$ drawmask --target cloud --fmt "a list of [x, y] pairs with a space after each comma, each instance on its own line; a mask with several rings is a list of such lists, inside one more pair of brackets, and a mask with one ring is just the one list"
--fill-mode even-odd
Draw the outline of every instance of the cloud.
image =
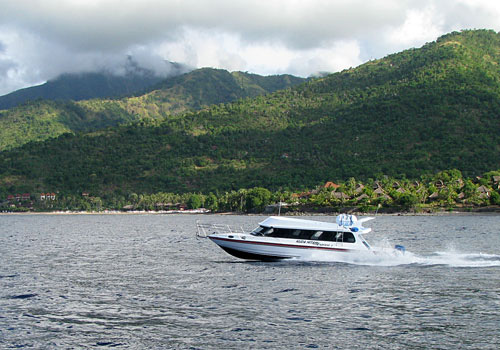
[[[335, 42], [320, 48], [305, 50], [294, 50], [277, 40], [272, 40], [247, 44], [239, 36], [219, 33], [202, 33], [195, 31], [187, 31], [177, 42], [164, 45], [161, 54], [177, 60], [186, 62], [193, 66], [216, 66], [221, 65], [230, 70], [237, 70], [243, 67], [247, 70], [264, 74], [277, 74], [288, 73], [305, 76], [318, 71], [336, 71], [352, 64], [356, 65], [360, 63], [359, 54], [359, 48], [355, 41]], [[191, 43], [186, 46], [186, 42]]]
[[287, 73], [302, 76], [307, 76], [322, 71], [327, 71], [331, 72], [358, 65], [363, 62], [359, 59], [360, 48], [355, 40], [345, 40], [326, 43], [321, 47], [305, 50], [295, 50], [279, 40], [271, 40], [249, 43], [242, 39], [239, 35], [224, 33], [212, 30], [202, 32], [191, 29], [185, 29], [179, 36], [176, 41], [167, 42], [157, 48], [158, 55], [170, 58], [175, 61], [185, 62], [191, 66], [203, 67], [207, 66], [216, 67], [222, 67], [229, 70], [244, 70], [267, 75]]
[[3, 42], [0, 52], [0, 88], [0, 95], [22, 87], [39, 84], [65, 73], [79, 73], [105, 71], [113, 74], [122, 75], [127, 73], [128, 57], [132, 57], [139, 66], [153, 71], [159, 76], [167, 77], [174, 69], [165, 59], [152, 51], [148, 46], [133, 46], [121, 51], [77, 50], [33, 33], [20, 30], [16, 31], [0, 29], [0, 42]]
[[9, 72], [16, 67], [16, 65], [13, 61], [5, 59], [0, 59], [0, 79], [5, 78], [7, 78], [8, 72]]
[[0, 73], [0, 94], [15, 86], [29, 85], [52, 78], [61, 73], [104, 69], [120, 71], [128, 55], [134, 55], [146, 66], [161, 71], [163, 60], [184, 62], [196, 67], [208, 66], [266, 74], [291, 73], [306, 76], [322, 70], [335, 71], [357, 65], [371, 58], [376, 58], [430, 41], [449, 31], [471, 28], [483, 28], [500, 29], [500, 3], [489, 0], [299, 0], [67, 0], [0, 0]]
[[182, 0], [105, 0], [99, 1], [61, 0], [1, 0], [0, 22], [38, 33], [74, 50], [88, 50], [111, 51], [122, 50], [132, 45], [143, 44], [148, 42], [175, 38], [182, 28], [188, 27], [200, 30], [209, 29], [237, 34], [249, 42], [256, 42], [269, 39], [282, 41], [289, 47], [297, 49], [315, 48], [322, 43], [354, 37], [383, 26], [399, 23], [408, 6], [418, 1], [411, 0], [318, 0], [301, 1], [297, 0]]
[[441, 32], [441, 28], [443, 24], [443, 20], [436, 11], [435, 6], [431, 5], [429, 7], [421, 9], [411, 9], [407, 11], [405, 20], [403, 24], [397, 28], [391, 30], [387, 37], [390, 43], [406, 46], [411, 45], [437, 37]]
[[390, 28], [387, 39], [392, 45], [408, 46], [409, 45], [420, 45], [424, 42], [434, 40], [443, 33], [470, 28], [491, 28], [498, 29], [500, 26], [500, 4], [495, 2], [478, 0], [457, 0], [455, 1], [445, 0], [443, 1], [431, 1], [423, 2], [424, 6], [417, 7], [408, 9], [405, 14], [405, 21], [399, 26]]
[[[8, 74], [11, 70], [15, 68], [16, 64], [12, 60], [3, 58], [0, 58], [0, 80], [8, 80], [5, 78], [8, 78]], [[5, 51], [6, 47], [4, 43], [0, 41], [0, 54]]]

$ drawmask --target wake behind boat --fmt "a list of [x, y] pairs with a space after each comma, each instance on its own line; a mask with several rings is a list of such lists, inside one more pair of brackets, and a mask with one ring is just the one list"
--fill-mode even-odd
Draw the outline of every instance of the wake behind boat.
[[[197, 237], [208, 238], [228, 253], [239, 258], [251, 260], [272, 261], [295, 258], [302, 259], [313, 259], [315, 254], [324, 253], [331, 255], [335, 261], [335, 256], [355, 252], [375, 252], [380, 251], [371, 247], [365, 239], [363, 235], [370, 232], [371, 228], [363, 227], [363, 223], [374, 218], [366, 217], [358, 220], [357, 216], [342, 214], [337, 216], [336, 223], [324, 222], [284, 217], [272, 216], [261, 222], [257, 228], [250, 232], [246, 232], [242, 229], [236, 229], [226, 225], [197, 223]], [[396, 246], [395, 249], [404, 253], [404, 246]]]

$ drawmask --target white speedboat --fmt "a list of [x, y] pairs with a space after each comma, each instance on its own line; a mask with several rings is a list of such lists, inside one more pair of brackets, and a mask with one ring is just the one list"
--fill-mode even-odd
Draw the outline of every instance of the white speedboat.
[[[207, 224], [197, 223], [198, 237], [207, 237], [228, 253], [239, 258], [253, 260], [272, 261], [295, 258], [304, 259], [313, 259], [316, 254], [346, 254], [354, 252], [375, 252], [362, 235], [370, 232], [371, 228], [363, 227], [363, 223], [374, 218], [368, 217], [358, 219], [353, 215], [340, 214], [335, 223], [324, 222], [277, 216], [270, 217], [261, 222], [257, 228], [250, 232], [246, 232], [242, 229], [235, 229], [225, 225]], [[397, 251], [404, 252], [404, 246], [396, 246]]]

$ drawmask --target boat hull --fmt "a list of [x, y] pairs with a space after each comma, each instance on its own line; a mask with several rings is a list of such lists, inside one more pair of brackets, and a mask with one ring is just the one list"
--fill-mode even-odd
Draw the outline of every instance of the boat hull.
[[267, 255], [259, 254], [242, 250], [230, 248], [228, 247], [220, 246], [221, 248], [229, 254], [235, 257], [246, 260], [249, 260], [268, 261], [270, 262], [283, 260], [287, 259], [290, 259], [290, 257], [276, 256]]
[[327, 252], [331, 255], [338, 254], [345, 254], [355, 250], [340, 247], [320, 246], [305, 242], [301, 244], [296, 242], [291, 243], [260, 241], [241, 239], [213, 236], [209, 236], [210, 239], [229, 254], [242, 259], [266, 261], [276, 261], [295, 258], [302, 259], [308, 259], [313, 258], [315, 254], [323, 254]]

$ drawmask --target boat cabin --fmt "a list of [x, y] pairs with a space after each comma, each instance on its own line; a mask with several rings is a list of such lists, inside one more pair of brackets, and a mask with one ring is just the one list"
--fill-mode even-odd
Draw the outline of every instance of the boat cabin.
[[255, 236], [261, 236], [292, 239], [315, 240], [349, 243], [356, 243], [356, 236], [347, 228], [332, 223], [318, 222], [291, 218], [271, 217], [261, 222], [259, 227], [250, 233]]

